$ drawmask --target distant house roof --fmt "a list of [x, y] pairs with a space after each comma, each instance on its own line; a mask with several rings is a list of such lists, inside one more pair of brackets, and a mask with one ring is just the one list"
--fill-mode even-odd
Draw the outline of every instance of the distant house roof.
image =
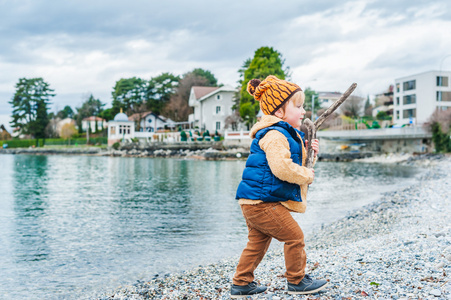
[[217, 87], [213, 89], [208, 93], [199, 98], [196, 98], [196, 100], [200, 102], [205, 100], [216, 94], [220, 93], [221, 92], [238, 92], [238, 90], [237, 89], [232, 87], [233, 86], [226, 85], [225, 86]]
[[147, 112], [137, 113], [133, 114], [129, 117], [128, 118], [129, 121], [139, 121], [139, 116], [141, 113], [141, 119], [143, 119], [152, 114], [153, 115], [157, 118], [163, 121], [164, 122], [169, 122], [167, 121], [171, 119], [168, 119], [168, 118], [161, 115], [158, 115], [152, 112], [153, 111], [149, 111]]
[[324, 91], [322, 92], [318, 92], [318, 97], [325, 98], [327, 98], [331, 97], [329, 98], [341, 97], [342, 94], [339, 92], [332, 92]]
[[105, 120], [99, 117], [95, 116], [89, 116], [91, 117], [84, 118], [83, 121], [105, 121]]
[[149, 112], [144, 112], [132, 114], [132, 115], [128, 117], [128, 120], [131, 121], [139, 121], [137, 120], [142, 119], [146, 117], [151, 114], [152, 114], [152, 111], [147, 111]]
[[220, 88], [218, 87], [213, 87], [197, 86], [193, 86], [192, 88], [194, 92], [196, 99], [197, 100], [214, 91]]

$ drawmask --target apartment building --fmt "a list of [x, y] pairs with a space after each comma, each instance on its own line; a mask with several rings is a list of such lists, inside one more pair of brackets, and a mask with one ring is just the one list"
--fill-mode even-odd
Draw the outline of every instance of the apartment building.
[[451, 87], [450, 83], [451, 71], [429, 71], [422, 73], [399, 78], [395, 80], [394, 100], [394, 114], [393, 121], [398, 125], [408, 124], [419, 125], [425, 123], [436, 109], [443, 110], [451, 109]]

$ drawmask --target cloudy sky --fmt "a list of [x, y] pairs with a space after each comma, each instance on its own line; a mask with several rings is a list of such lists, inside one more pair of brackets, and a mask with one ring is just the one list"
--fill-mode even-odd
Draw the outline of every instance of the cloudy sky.
[[346, 1], [261, 0], [257, 1], [148, 0], [112, 1], [86, 0], [67, 1], [32, 0], [11, 1], [0, 0], [0, 124], [9, 122], [11, 111], [10, 101], [15, 91], [14, 87], [19, 78], [43, 77], [58, 94], [53, 100], [52, 112], [66, 106], [79, 107], [86, 93], [92, 93], [109, 107], [112, 88], [117, 80], [135, 76], [147, 79], [167, 71], [179, 75], [198, 67], [212, 71], [221, 83], [236, 86], [239, 66], [261, 46], [270, 46], [281, 52], [292, 72], [292, 80], [304, 88], [309, 86], [318, 91], [344, 91], [353, 81], [358, 83], [357, 94], [366, 97], [382, 92], [397, 78], [432, 70], [451, 70], [451, 5], [448, 0], [436, 1], [403, 0], [377, 1], [364, 0]]

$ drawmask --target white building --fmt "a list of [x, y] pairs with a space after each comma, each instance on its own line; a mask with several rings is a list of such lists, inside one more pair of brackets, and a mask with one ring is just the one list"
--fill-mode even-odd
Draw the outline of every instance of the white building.
[[154, 113], [150, 111], [148, 112], [141, 113], [140, 117], [138, 113], [132, 115], [128, 118], [130, 121], [134, 121], [136, 124], [141, 118], [139, 128], [140, 128], [139, 132], [157, 132], [155, 131], [161, 130], [165, 128], [165, 126], [171, 127], [174, 122], [170, 119]]
[[[336, 101], [341, 97], [342, 93], [336, 92], [328, 92], [322, 91], [324, 92], [318, 92], [318, 94], [314, 96], [317, 97], [315, 101], [316, 102], [317, 102], [320, 104], [321, 108], [328, 108]], [[311, 107], [306, 107], [306, 110], [311, 110]]]
[[115, 116], [114, 120], [108, 122], [108, 145], [111, 146], [115, 143], [123, 140], [127, 140], [135, 137], [135, 129], [134, 122], [129, 120], [125, 113], [120, 112]]
[[[92, 132], [102, 131], [105, 127], [106, 129], [108, 125], [106, 121], [106, 120], [103, 119], [99, 117], [93, 116], [89, 117], [82, 120], [82, 130], [85, 132], [90, 128]], [[96, 127], [97, 124], [97, 129]]]
[[451, 109], [451, 89], [450, 82], [451, 72], [447, 71], [429, 71], [422, 73], [399, 78], [395, 80], [394, 102], [394, 122], [399, 125], [406, 124], [422, 124], [426, 122], [436, 109], [443, 110]]
[[238, 90], [230, 86], [214, 87], [208, 87], [192, 86], [189, 99], [189, 105], [194, 108], [194, 113], [189, 116], [189, 121], [194, 127], [198, 127], [201, 131], [208, 130], [213, 133], [217, 130], [218, 132], [223, 133], [227, 117], [233, 114], [232, 106], [234, 105], [233, 99]]

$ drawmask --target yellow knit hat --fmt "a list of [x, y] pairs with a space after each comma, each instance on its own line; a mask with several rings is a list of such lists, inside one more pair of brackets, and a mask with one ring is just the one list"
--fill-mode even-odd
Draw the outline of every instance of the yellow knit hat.
[[252, 95], [254, 99], [260, 102], [260, 107], [262, 111], [265, 115], [271, 115], [275, 113], [283, 104], [291, 98], [293, 94], [302, 90], [299, 86], [293, 83], [283, 80], [279, 79], [273, 75], [269, 75], [263, 82], [257, 79], [253, 79], [249, 81], [247, 85], [247, 89], [248, 93]]

